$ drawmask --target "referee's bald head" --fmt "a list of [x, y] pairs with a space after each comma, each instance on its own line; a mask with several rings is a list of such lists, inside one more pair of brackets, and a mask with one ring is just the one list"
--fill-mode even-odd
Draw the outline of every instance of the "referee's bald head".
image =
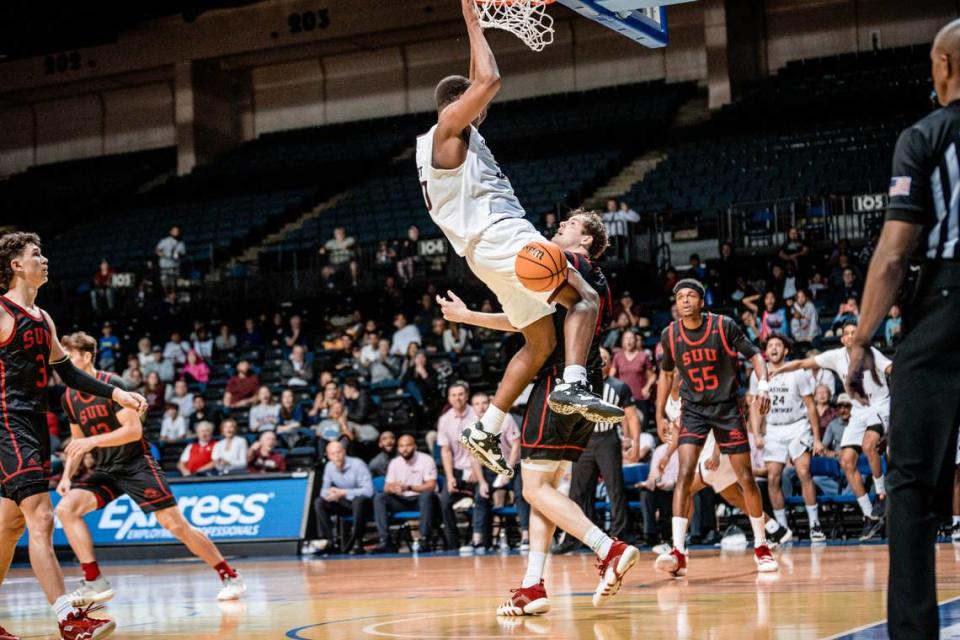
[[943, 106], [960, 97], [960, 19], [949, 22], [940, 30], [934, 40], [931, 52], [931, 71], [938, 103]]

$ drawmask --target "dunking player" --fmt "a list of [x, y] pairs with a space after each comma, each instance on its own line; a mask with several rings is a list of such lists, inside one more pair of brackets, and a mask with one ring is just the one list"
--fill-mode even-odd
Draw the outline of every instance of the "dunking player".
[[[537, 375], [521, 428], [521, 473], [524, 497], [531, 506], [529, 531], [530, 543], [527, 571], [519, 589], [513, 591], [512, 597], [497, 608], [498, 616], [520, 616], [546, 613], [550, 607], [543, 580], [543, 576], [549, 545], [558, 526], [590, 547], [598, 556], [601, 579], [593, 597], [593, 605], [600, 606], [618, 592], [625, 573], [635, 565], [639, 557], [637, 549], [608, 536], [588, 519], [577, 505], [556, 488], [587, 445], [594, 425], [582, 416], [558, 414], [548, 408], [548, 399], [564, 364], [563, 345], [558, 343], [550, 357]], [[605, 227], [596, 212], [575, 211], [560, 227], [552, 241], [562, 248], [579, 276], [590, 283], [608, 310], [610, 306], [610, 294], [605, 278], [597, 265], [590, 262], [602, 255], [608, 244]], [[470, 311], [454, 294], [449, 293], [451, 299], [437, 298], [447, 319], [500, 330], [509, 325], [505, 314], [490, 314]], [[602, 364], [599, 356], [599, 324], [594, 330], [589, 348], [588, 367], [594, 388], [602, 388]], [[558, 332], [562, 331], [565, 322], [560, 311], [553, 318]]]
[[[113, 597], [114, 592], [106, 578], [102, 576], [95, 558], [93, 542], [83, 516], [104, 507], [125, 492], [130, 495], [144, 513], [154, 513], [158, 523], [182, 542], [196, 555], [217, 571], [222, 583], [218, 600], [236, 600], [246, 590], [243, 580], [225, 560], [208, 537], [188, 523], [179, 509], [161, 468], [151, 455], [147, 441], [143, 438], [141, 421], [135, 412], [120, 407], [108, 400], [69, 390], [62, 398], [63, 409], [70, 422], [72, 440], [66, 450], [65, 470], [56, 491], [63, 497], [55, 510], [84, 574], [83, 584], [69, 595], [76, 607], [105, 602]], [[116, 375], [95, 370], [96, 340], [85, 333], [79, 332], [65, 337], [62, 343], [73, 365], [97, 379], [119, 386], [122, 382]], [[95, 472], [81, 482], [72, 483], [71, 479], [87, 452], [92, 452], [96, 461]]]
[[427, 209], [458, 255], [463, 256], [474, 274], [496, 294], [505, 314], [497, 330], [522, 332], [526, 345], [510, 360], [490, 407], [480, 421], [463, 430], [461, 439], [465, 447], [485, 466], [508, 477], [513, 473], [502, 455], [499, 436], [505, 414], [549, 357], [558, 339], [552, 318], [556, 301], [568, 310], [564, 326], [566, 365], [563, 371], [563, 382], [552, 389], [548, 403], [559, 413], [578, 413], [594, 421], [619, 422], [624, 416], [622, 409], [605, 402], [588, 385], [585, 363], [599, 314], [599, 298], [577, 269], [570, 269], [568, 279], [558, 290], [536, 293], [522, 286], [515, 273], [514, 260], [523, 247], [533, 241], [547, 242], [525, 217], [525, 212], [477, 128], [486, 117], [488, 107], [501, 85], [496, 61], [479, 24], [473, 0], [461, 0], [471, 48], [470, 79], [455, 75], [442, 79], [435, 90], [439, 122], [417, 140], [416, 160]]
[[726, 317], [702, 312], [704, 286], [694, 279], [682, 279], [674, 287], [679, 320], [671, 323], [661, 334], [663, 356], [658, 386], [656, 413], [658, 424], [665, 420], [665, 407], [676, 372], [680, 373], [682, 381], [680, 393], [683, 403], [680, 434], [678, 438], [680, 468], [674, 493], [672, 526], [673, 550], [658, 557], [655, 567], [677, 576], [686, 575], [687, 557], [685, 542], [691, 496], [690, 490], [701, 451], [709, 433], [713, 432], [721, 453], [728, 455], [743, 494], [755, 541], [755, 559], [759, 571], [775, 571], [778, 566], [766, 543], [761, 497], [753, 475], [747, 428], [736, 402], [738, 352], [751, 359], [760, 381], [755, 401], [760, 415], [766, 415], [770, 405], [765, 362], [757, 347], [748, 340], [733, 320]]
[[[29, 552], [32, 569], [49, 602], [57, 614], [61, 638], [69, 640], [89, 640], [107, 637], [116, 627], [112, 620], [90, 618], [90, 609], [75, 609], [66, 595], [61, 568], [54, 553], [52, 541], [54, 514], [48, 490], [50, 455], [50, 442], [45, 415], [48, 411], [47, 394], [50, 366], [54, 369], [67, 386], [89, 394], [110, 398], [137, 414], [147, 408], [143, 397], [97, 380], [74, 367], [64, 353], [51, 318], [35, 304], [39, 288], [48, 280], [48, 260], [42, 255], [39, 237], [34, 234], [15, 232], [0, 236], [0, 285], [7, 290], [0, 298], [0, 407], [3, 411], [0, 435], [0, 582], [6, 575], [17, 543], [26, 526], [29, 530]], [[0, 640], [15, 640], [16, 636], [0, 629]]]
[[[871, 347], [876, 374], [868, 377], [865, 383], [868, 404], [854, 399], [850, 421], [842, 434], [840, 464], [863, 514], [864, 523], [860, 541], [869, 540], [878, 534], [883, 526], [883, 513], [874, 515], [874, 508], [858, 469], [858, 462], [861, 449], [867, 457], [873, 478], [874, 488], [879, 497], [885, 497], [884, 480], [879, 445], [889, 421], [890, 409], [890, 395], [886, 377], [892, 369], [892, 362], [876, 349]], [[856, 322], [846, 322], [842, 328], [841, 347], [823, 352], [815, 356], [783, 363], [772, 367], [772, 372], [776, 374], [817, 367], [833, 371], [842, 379], [846, 378], [850, 362], [849, 351], [857, 331]]]
[[[811, 450], [814, 455], [820, 455], [824, 449], [820, 433], [819, 417], [813, 399], [815, 382], [811, 374], [805, 371], [771, 373], [769, 381], [771, 408], [765, 417], [751, 410], [751, 425], [767, 468], [768, 492], [777, 522], [784, 527], [788, 527], [784, 497], [781, 485], [782, 470], [788, 461], [792, 461], [799, 479], [809, 522], [810, 542], [823, 542], [826, 538], [820, 525], [815, 486], [810, 470]], [[767, 340], [765, 351], [772, 370], [782, 364], [789, 350], [788, 339], [779, 334], [773, 334]], [[754, 371], [750, 376], [748, 400], [757, 394], [759, 382]]]

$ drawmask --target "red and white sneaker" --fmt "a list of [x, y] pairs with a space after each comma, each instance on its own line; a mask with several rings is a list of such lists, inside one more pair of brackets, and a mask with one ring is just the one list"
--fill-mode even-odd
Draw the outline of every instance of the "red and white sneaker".
[[101, 605], [77, 610], [68, 614], [67, 618], [59, 623], [60, 636], [62, 640], [98, 640], [107, 637], [112, 634], [117, 626], [113, 620], [88, 617], [89, 613], [101, 609]]
[[21, 640], [21, 638], [9, 632], [2, 627], [0, 627], [0, 640]]
[[768, 546], [764, 544], [755, 548], [755, 554], [754, 558], [758, 568], [758, 572], [774, 572], [778, 570], [778, 562], [773, 556]]
[[546, 613], [550, 610], [550, 604], [545, 590], [544, 581], [540, 580], [538, 584], [531, 587], [511, 590], [511, 598], [497, 607], [497, 615], [510, 617], [540, 615]]
[[605, 559], [598, 561], [597, 565], [600, 575], [600, 581], [592, 599], [593, 605], [597, 607], [603, 606], [610, 598], [618, 593], [621, 587], [623, 578], [628, 571], [636, 565], [640, 558], [640, 554], [638, 549], [614, 538], [613, 544]]
[[681, 577], [686, 575], [687, 571], [687, 555], [681, 552], [674, 547], [670, 552], [659, 555], [655, 563], [655, 567], [657, 570], [669, 573], [674, 577]]

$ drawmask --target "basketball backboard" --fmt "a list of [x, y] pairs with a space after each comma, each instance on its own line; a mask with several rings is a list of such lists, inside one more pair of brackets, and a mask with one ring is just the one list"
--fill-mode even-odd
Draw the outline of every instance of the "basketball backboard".
[[648, 47], [657, 48], [666, 46], [668, 42], [668, 25], [665, 5], [687, 2], [695, 0], [558, 0], [572, 10]]

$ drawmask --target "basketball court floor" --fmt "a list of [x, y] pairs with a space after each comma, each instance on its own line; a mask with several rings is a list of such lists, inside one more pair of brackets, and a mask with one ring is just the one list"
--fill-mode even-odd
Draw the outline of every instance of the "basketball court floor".
[[[465, 558], [443, 555], [342, 559], [237, 560], [235, 565], [245, 576], [249, 590], [242, 601], [217, 604], [217, 577], [205, 566], [193, 561], [104, 565], [118, 593], [107, 609], [119, 624], [113, 638], [220, 639], [288, 639], [307, 640], [369, 638], [453, 639], [536, 638], [592, 640], [643, 639], [885, 639], [883, 626], [887, 548], [883, 545], [798, 547], [780, 552], [781, 570], [776, 574], [757, 575], [749, 553], [694, 549], [689, 577], [674, 581], [653, 570], [654, 556], [648, 552], [609, 607], [595, 610], [589, 601], [597, 579], [593, 556], [585, 554], [550, 558], [546, 579], [554, 610], [541, 618], [497, 619], [494, 607], [517, 585], [526, 563], [516, 554]], [[49, 611], [28, 567], [14, 568], [0, 592], [0, 623], [27, 638], [56, 638]], [[960, 636], [960, 547], [937, 546], [943, 638]], [[77, 567], [67, 567], [69, 589], [77, 585]]]

